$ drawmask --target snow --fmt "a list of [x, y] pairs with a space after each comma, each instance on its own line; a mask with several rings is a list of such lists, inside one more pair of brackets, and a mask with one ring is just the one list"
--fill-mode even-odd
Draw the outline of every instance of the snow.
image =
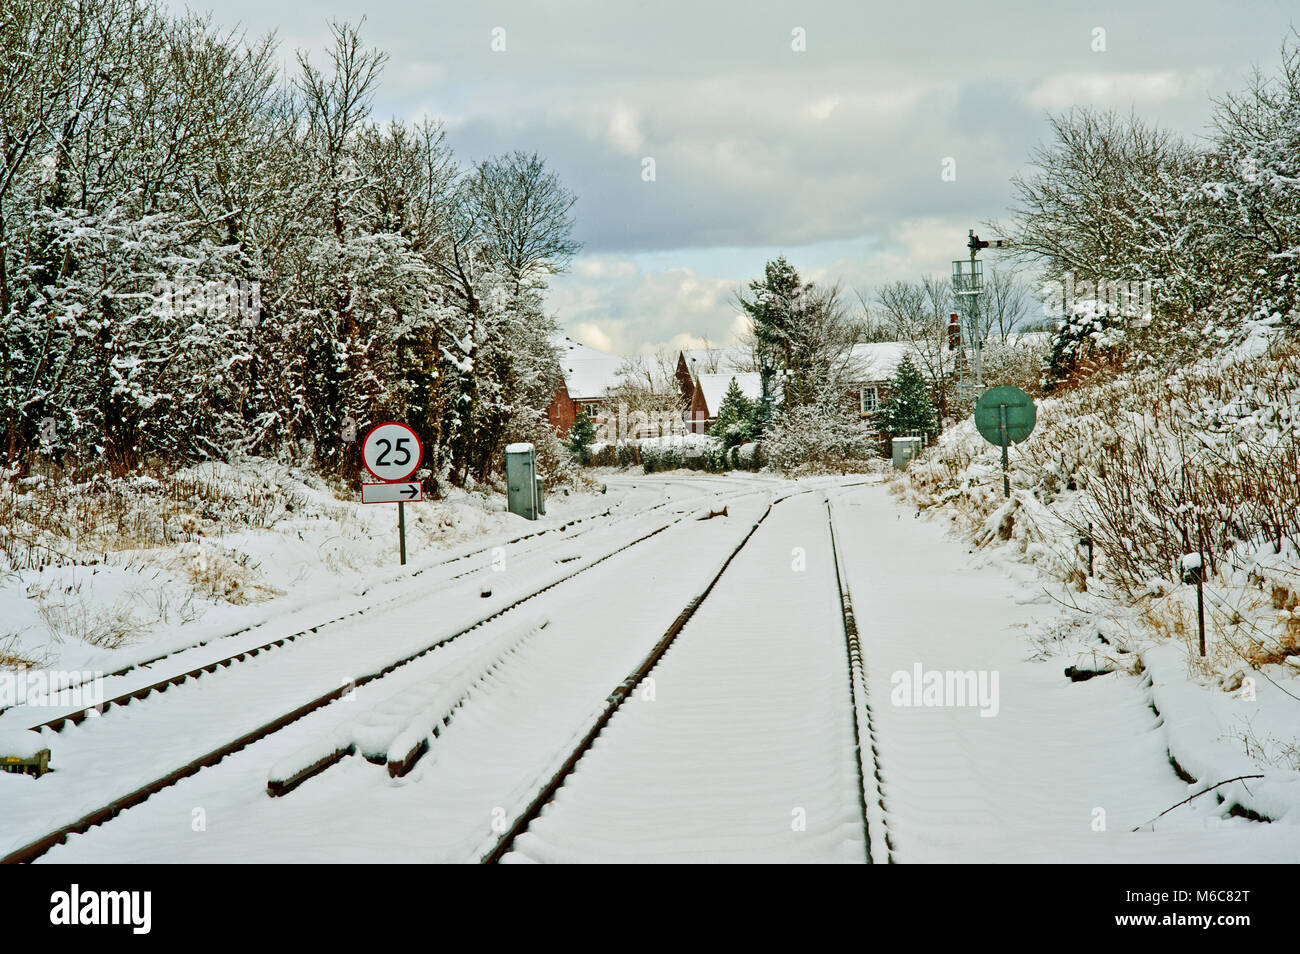
[[626, 361], [623, 357], [607, 353], [564, 337], [556, 341], [561, 371], [569, 397], [574, 400], [581, 400], [602, 398], [619, 383], [618, 373]]
[[526, 453], [534, 451], [534, 444], [526, 442], [508, 444], [505, 449], [505, 453]]
[[[973, 558], [951, 536], [947, 520], [923, 520], [878, 492], [863, 490], [835, 497], [837, 527], [860, 629], [879, 750], [888, 825], [898, 862], [1073, 862], [1300, 861], [1300, 828], [1292, 824], [1263, 825], [1225, 815], [1201, 798], [1150, 825], [1151, 819], [1199, 789], [1181, 781], [1169, 765], [1167, 750], [1180, 732], [1153, 713], [1142, 677], [1120, 672], [1073, 684], [1064, 677], [1057, 659], [1030, 661], [1026, 637], [1049, 627], [1060, 609], [1032, 579], [1019, 580], [1006, 559]], [[910, 670], [918, 661], [928, 670], [998, 672], [1001, 709], [995, 718], [983, 718], [976, 707], [898, 707], [888, 703], [893, 672]]]
[[[864, 862], [866, 857], [853, 754], [852, 718], [843, 633], [822, 499], [810, 494], [779, 502], [652, 674], [653, 699], [642, 693], [621, 708], [545, 813], [520, 839], [506, 861], [574, 862]], [[741, 608], [757, 594], [770, 594], [759, 617], [744, 614]], [[793, 566], [789, 556], [794, 546], [806, 547], [806, 569]]]
[[[316, 477], [268, 461], [252, 458], [232, 464], [203, 464], [179, 472], [178, 481], [192, 481], [202, 492], [172, 515], [162, 489], [137, 479], [124, 521], [146, 525], [151, 545], [134, 545], [111, 533], [102, 541], [44, 535], [36, 538], [57, 553], [65, 564], [13, 569], [0, 578], [0, 656], [7, 654], [56, 671], [113, 671], [168, 652], [278, 620], [303, 628], [366, 604], [365, 594], [395, 585], [463, 552], [513, 538], [522, 532], [519, 519], [506, 511], [503, 495], [450, 489], [442, 500], [426, 500], [406, 508], [408, 568], [398, 567], [395, 509], [363, 506], [349, 491], [340, 496]], [[610, 499], [578, 493], [548, 498], [549, 513], [526, 531], [552, 529], [608, 509]], [[91, 488], [71, 488], [71, 498], [77, 506], [96, 507]], [[86, 640], [110, 631], [124, 636], [116, 648]], [[116, 541], [116, 549], [97, 548]]]
[[735, 380], [743, 395], [750, 400], [757, 400], [762, 393], [761, 376], [756, 372], [715, 373], [698, 375], [697, 382], [703, 394], [709, 417], [716, 417], [732, 380]]
[[12, 729], [0, 731], [0, 758], [11, 757], [26, 759], [35, 757], [41, 750], [52, 747], [50, 743], [38, 735], [29, 731]]
[[[828, 494], [864, 653], [870, 724], [868, 812], [898, 861], [1299, 861], [1295, 773], [1253, 767], [1223, 728], [1245, 715], [1264, 733], [1283, 733], [1288, 725], [1280, 688], [1258, 679], [1255, 699], [1192, 681], [1177, 650], [1080, 641], [1069, 611], [1045, 593], [1042, 578], [1007, 545], [973, 552], [947, 519], [920, 519], [873, 476], [782, 480], [771, 475], [611, 475], [603, 510], [577, 527], [505, 545], [501, 570], [489, 550], [460, 562], [396, 575], [348, 598], [354, 614], [283, 647], [54, 734], [25, 732], [33, 713], [19, 706], [0, 715], [0, 729], [58, 743], [52, 773], [40, 779], [0, 775], [0, 851], [10, 850], [291, 709], [464, 630], [462, 634], [47, 853], [46, 862], [473, 861], [482, 857], [558, 768], [619, 687], [765, 512], [771, 510], [653, 672], [617, 713], [507, 860], [749, 860], [862, 861], [865, 853], [845, 646], [826, 520]], [[996, 676], [996, 706], [891, 704], [892, 676], [921, 671]], [[109, 681], [109, 695], [267, 641], [289, 624], [275, 622]], [[347, 757], [278, 799], [267, 797], [267, 784], [349, 749], [394, 764], [424, 744], [429, 749], [405, 776]], [[1084, 651], [1115, 671], [1072, 683], [1061, 670]], [[1225, 786], [1162, 815], [1166, 809], [1237, 773], [1268, 777]], [[1277, 821], [1265, 824], [1225, 814], [1233, 803]], [[1170, 765], [1171, 754], [1199, 783], [1182, 782]], [[207, 828], [192, 829], [194, 806], [203, 806]], [[488, 531], [465, 550], [501, 539]], [[1037, 511], [1020, 502], [1021, 524]]]
[[917, 356], [916, 346], [907, 342], [873, 342], [855, 345], [850, 353], [848, 375], [850, 379], [865, 382], [890, 380], [905, 355], [911, 354], [915, 360]]

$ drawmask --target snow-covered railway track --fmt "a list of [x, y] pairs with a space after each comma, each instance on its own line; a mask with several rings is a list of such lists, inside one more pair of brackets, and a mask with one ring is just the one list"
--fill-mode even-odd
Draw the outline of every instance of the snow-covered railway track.
[[[775, 628], [756, 621], [760, 645], [752, 652], [771, 651], [766, 678], [779, 682], [796, 669], [784, 695], [817, 711], [799, 770], [782, 778], [780, 761], [808, 726], [789, 727], [790, 706], [740, 705], [742, 729], [732, 708], [720, 703], [717, 679], [733, 676], [728, 696], [771, 687], [744, 675], [748, 664], [726, 650], [744, 651], [740, 643], [719, 650], [708, 645], [736, 640], [712, 627], [732, 610], [737, 595], [752, 591], [752, 583], [785, 559], [772, 543], [793, 530], [801, 540], [808, 524], [786, 520], [737, 566], [737, 580], [718, 586], [783, 497], [756, 520], [699, 594], [691, 600], [638, 666], [610, 693], [591, 726], [482, 858], [485, 863], [521, 860], [770, 860], [773, 856], [817, 860], [887, 862], [891, 860], [859, 641], [851, 602], [839, 565], [830, 500], [825, 500], [826, 539], [814, 549], [828, 565], [777, 616]], [[772, 808], [787, 798], [804, 798], [815, 817], [810, 835], [806, 809], [797, 803], [784, 810], [761, 811], [727, 830], [725, 822], [737, 805], [715, 795], [729, 790]], [[624, 707], [653, 672], [660, 691], [674, 700]], [[682, 819], [715, 810], [719, 826], [697, 830]], [[714, 591], [720, 594], [711, 620], [696, 616]], [[813, 630], [800, 634], [790, 623], [806, 617]], [[795, 659], [804, 654], [818, 657], [816, 664], [800, 667]], [[817, 645], [794, 648], [791, 641], [801, 635]], [[677, 642], [693, 619], [698, 619], [687, 639]], [[834, 737], [840, 746], [818, 744], [823, 736]], [[742, 619], [734, 618], [731, 630], [745, 630]], [[796, 546], [796, 564], [808, 554]], [[821, 617], [808, 611], [820, 602]]]
[[[365, 615], [400, 606], [430, 595], [427, 587], [413, 593], [401, 593], [326, 619], [277, 638], [242, 648], [219, 658], [203, 660], [202, 664], [179, 667], [157, 679], [134, 685], [90, 707], [63, 713], [28, 727], [36, 733], [46, 729], [61, 732], [67, 724], [78, 725], [88, 718], [101, 716], [116, 707], [122, 707], [195, 680], [315, 635], [322, 631]], [[438, 570], [554, 532], [562, 533], [572, 526], [600, 517], [611, 517], [613, 507], [602, 512], [576, 518], [559, 527], [543, 528], [461, 554], [431, 566], [414, 570], [401, 579], [415, 579], [426, 573]], [[510, 558], [517, 560], [533, 556], [553, 548], [567, 548], [577, 539], [594, 530], [603, 529], [684, 501], [668, 497], [636, 513], [614, 516], [609, 522], [585, 528], [577, 533], [542, 541], [521, 551], [511, 551]], [[241, 636], [260, 626], [247, 626], [232, 632], [209, 638], [105, 674], [104, 679], [118, 679], [140, 670], [151, 670], [158, 664], [170, 659], [185, 662], [182, 657], [220, 641]], [[434, 581], [433, 587], [445, 588], [471, 576], [480, 575], [483, 568], [476, 566]], [[758, 492], [755, 488], [738, 489], [728, 497]], [[69, 689], [81, 688], [73, 683]]]
[[[572, 526], [601, 517], [608, 517], [624, 501], [620, 501], [607, 509], [575, 518], [558, 527], [546, 527], [478, 547], [426, 566], [403, 572], [384, 582], [392, 584], [420, 577], [486, 554], [503, 547], [508, 547], [551, 533], [562, 533]], [[277, 620], [273, 619], [254, 623], [204, 638], [131, 663], [111, 671], [95, 674], [100, 679], [116, 679], [223, 641], [233, 639], [255, 630], [267, 628]], [[220, 664], [242, 660], [247, 655], [270, 650], [320, 629], [358, 616], [372, 608], [368, 606], [329, 617], [285, 636], [254, 646], [216, 662]], [[124, 705], [172, 683], [172, 676], [106, 700], [98, 708], [100, 712], [114, 705]], [[89, 710], [77, 710], [32, 726], [35, 731], [48, 727], [58, 732], [66, 722], [77, 724], [90, 715]], [[63, 689], [78, 690], [88, 686], [88, 680], [64, 683]], [[470, 570], [448, 576], [442, 583], [455, 581], [476, 571]], [[194, 676], [196, 670], [176, 670], [175, 677]], [[667, 499], [648, 508], [645, 512], [666, 506], [674, 501]], [[16, 707], [0, 706], [0, 716]]]
[[[416, 860], [475, 860], [482, 857], [481, 806], [498, 804], [511, 818], [529, 796], [530, 779], [540, 779], [567, 750], [566, 742], [580, 735], [606, 686], [634, 665], [672, 617], [672, 601], [681, 607], [700, 584], [691, 567], [701, 565], [699, 559], [684, 562], [684, 555], [702, 548], [706, 565], [717, 566], [770, 500], [769, 489], [785, 498], [804, 497], [823, 486], [789, 486], [710, 495], [707, 510], [692, 508], [701, 518], [731, 500], [731, 519], [696, 521], [689, 514], [655, 520], [642, 509], [640, 522], [622, 530], [618, 547], [598, 537], [584, 543], [603, 546], [576, 565], [556, 559], [550, 571], [539, 565], [523, 572], [525, 587], [499, 592], [491, 608], [484, 606], [471, 624], [450, 632], [458, 618], [455, 605], [431, 614], [426, 603], [396, 614], [390, 625], [380, 620], [357, 621], [326, 641], [337, 651], [346, 646], [368, 650], [370, 660], [375, 658], [374, 638], [386, 627], [407, 628], [400, 639], [379, 646], [380, 653], [415, 644], [424, 635], [419, 651], [353, 679], [347, 688], [328, 682], [329, 671], [321, 666], [322, 648], [309, 644], [284, 656], [296, 660], [291, 674], [278, 664], [254, 662], [242, 668], [250, 674], [206, 689], [212, 724], [201, 726], [186, 749], [174, 741], [185, 733], [167, 725], [176, 713], [193, 723], [196, 701], [180, 695], [172, 705], [164, 693], [158, 709], [127, 710], [121, 725], [111, 727], [105, 719], [76, 730], [76, 752], [90, 774], [66, 778], [63, 793], [48, 792], [65, 816], [57, 821], [77, 819], [38, 839], [31, 810], [25, 826], [10, 826], [9, 845], [29, 842], [4, 860], [30, 862], [61, 843], [52, 860], [92, 857], [194, 858], [194, 851], [232, 861], [241, 841], [225, 839], [179, 844], [158, 836], [172, 827], [178, 806], [225, 804], [223, 816], [234, 809], [262, 842], [296, 830], [304, 804], [329, 810], [333, 792], [360, 784], [369, 792], [373, 769], [347, 767], [328, 773], [333, 781], [313, 782], [287, 799], [266, 799], [269, 769], [335, 731], [330, 728], [355, 719], [331, 704], [353, 687], [368, 685], [358, 697], [373, 700], [391, 695], [390, 685], [409, 700], [409, 689], [450, 683], [459, 670], [482, 661], [488, 672], [464, 682], [469, 694], [456, 689], [465, 711], [445, 733], [426, 739], [423, 748], [435, 754], [416, 767], [416, 776], [392, 780], [394, 784], [412, 786], [406, 802], [411, 818], [376, 815], [376, 823], [406, 832], [423, 832], [402, 854]], [[605, 564], [589, 581], [555, 591], [560, 595], [540, 601], [538, 612], [553, 619], [553, 627], [524, 645], [509, 663], [487, 651], [516, 617], [490, 623], [518, 605], [599, 564]], [[141, 753], [155, 741], [154, 776], [143, 775], [144, 762], [127, 775], [138, 783], [129, 790], [120, 771], [110, 776], [92, 764], [109, 761], [126, 741], [139, 742]], [[292, 675], [301, 705], [259, 726], [253, 717], [275, 712], [268, 704], [292, 702], [272, 680]], [[575, 628], [572, 612], [596, 594], [609, 594], [606, 610]], [[347, 852], [369, 858], [367, 843], [379, 833], [366, 825], [350, 833]], [[229, 716], [234, 686], [254, 703], [240, 719]], [[481, 756], [503, 730], [512, 741], [485, 764]], [[126, 792], [83, 814], [96, 791], [103, 800], [115, 791]], [[649, 597], [634, 608], [615, 593], [624, 591]], [[432, 651], [481, 626], [483, 631], [441, 652]], [[615, 555], [653, 537], [659, 541], [608, 563]], [[626, 631], [615, 635], [599, 621], [611, 615]], [[433, 640], [424, 631], [435, 618], [444, 638]], [[475, 586], [472, 601], [461, 600], [459, 611], [475, 610], [479, 595]], [[41, 796], [62, 771], [39, 781]], [[312, 699], [308, 690], [312, 684], [332, 690]], [[114, 728], [107, 740], [82, 734]], [[54, 797], [76, 790], [81, 798], [62, 802]], [[373, 761], [373, 752], [358, 746], [355, 751]], [[420, 792], [433, 793], [431, 810]], [[219, 771], [202, 771], [225, 760]], [[431, 818], [439, 819], [434, 829], [426, 829]], [[840, 642], [840, 666], [843, 670], [844, 646]], [[524, 569], [516, 560], [511, 575]], [[258, 791], [262, 801], [248, 802]], [[148, 800], [149, 806], [127, 811]], [[458, 620], [472, 621], [460, 611]]]
[[[361, 686], [380, 680], [417, 659], [423, 657], [498, 618], [540, 595], [573, 579], [625, 551], [657, 536], [688, 517], [685, 513], [657, 522], [653, 528], [592, 558], [584, 558], [580, 566], [547, 579], [542, 585], [525, 588], [506, 603], [478, 617], [453, 632], [421, 645], [387, 664], [353, 677], [329, 691], [319, 695], [145, 783], [111, 799], [97, 808], [29, 842], [0, 859], [0, 863], [23, 863], [33, 861], [74, 834], [84, 833], [139, 805], [179, 781], [217, 764], [231, 754], [273, 734], [338, 700]], [[165, 680], [161, 685], [180, 684], [188, 673]], [[222, 668], [219, 661], [212, 668], [205, 666], [199, 672], [207, 673]], [[37, 784], [46, 784], [58, 777], [57, 771]], [[645, 519], [648, 510], [627, 519]], [[248, 659], [257, 654], [244, 654]]]
[[879, 751], [868, 693], [864, 658], [850, 591], [842, 567], [843, 560], [836, 536], [832, 495], [826, 498], [828, 527], [837, 587], [839, 592], [848, 663], [851, 702], [853, 707], [853, 735], [868, 863], [893, 863], [893, 845], [888, 831]]

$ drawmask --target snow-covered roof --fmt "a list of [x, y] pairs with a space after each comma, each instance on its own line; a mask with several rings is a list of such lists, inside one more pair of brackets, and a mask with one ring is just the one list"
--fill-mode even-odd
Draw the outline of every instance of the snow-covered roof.
[[603, 398], [619, 381], [617, 373], [624, 363], [623, 358], [580, 343], [566, 336], [555, 340], [561, 369], [569, 397], [575, 400]]
[[743, 395], [752, 400], [757, 400], [762, 394], [761, 375], [756, 372], [738, 372], [734, 373], [700, 374], [697, 379], [705, 401], [709, 417], [716, 416], [731, 381], [735, 379]]
[[916, 346], [909, 342], [888, 341], [867, 343], [855, 345], [848, 360], [848, 377], [855, 382], [866, 382], [883, 381], [892, 377], [905, 354], [912, 353], [915, 362], [916, 356]]

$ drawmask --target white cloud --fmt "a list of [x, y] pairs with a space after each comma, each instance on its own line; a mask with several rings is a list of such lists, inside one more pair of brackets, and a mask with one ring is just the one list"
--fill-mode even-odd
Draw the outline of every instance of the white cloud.
[[1059, 110], [1075, 105], [1101, 104], [1161, 104], [1177, 99], [1191, 92], [1201, 95], [1205, 85], [1206, 70], [1188, 74], [1168, 70], [1152, 72], [1128, 73], [1068, 73], [1049, 76], [1028, 93], [1028, 102], [1036, 108]]
[[615, 345], [608, 335], [595, 323], [585, 322], [573, 326], [570, 330], [570, 336], [581, 343], [597, 349], [609, 352], [615, 352]]
[[644, 138], [638, 126], [637, 114], [623, 104], [619, 104], [614, 107], [609, 126], [609, 133], [610, 139], [617, 148], [625, 153], [634, 153], [641, 149]]

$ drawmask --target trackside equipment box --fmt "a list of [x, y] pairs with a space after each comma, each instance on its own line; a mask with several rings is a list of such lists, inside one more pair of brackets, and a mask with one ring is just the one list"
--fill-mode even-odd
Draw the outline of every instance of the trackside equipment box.
[[535, 520], [543, 511], [541, 503], [541, 481], [536, 472], [535, 449], [533, 443], [516, 443], [506, 446], [506, 474], [509, 511], [530, 520]]

